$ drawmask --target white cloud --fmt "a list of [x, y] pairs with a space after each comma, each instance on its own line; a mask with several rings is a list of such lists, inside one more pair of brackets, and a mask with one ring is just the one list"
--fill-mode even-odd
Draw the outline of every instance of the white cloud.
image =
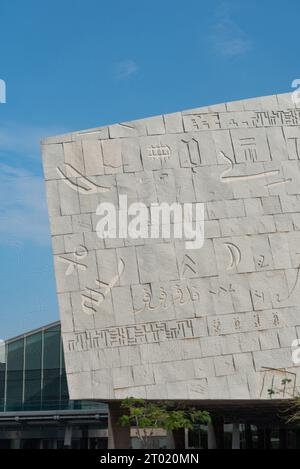
[[120, 62], [116, 65], [115, 74], [115, 78], [119, 80], [127, 79], [128, 78], [134, 75], [138, 72], [138, 65], [132, 60], [125, 60]]
[[44, 184], [43, 179], [26, 170], [3, 164], [0, 164], [0, 198], [1, 202], [0, 209], [0, 244], [5, 245], [11, 244], [18, 245], [23, 242], [28, 240], [41, 245], [49, 244], [49, 230], [46, 205], [45, 201]]
[[211, 29], [211, 33], [209, 37], [209, 41], [215, 53], [224, 57], [234, 57], [241, 56], [248, 52], [252, 47], [252, 42], [245, 32], [232, 17], [229, 4], [227, 2], [223, 2], [216, 12], [214, 23]]

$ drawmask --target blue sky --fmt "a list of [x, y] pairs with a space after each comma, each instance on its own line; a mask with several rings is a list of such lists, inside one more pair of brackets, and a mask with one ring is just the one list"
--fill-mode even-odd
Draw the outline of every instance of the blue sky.
[[292, 81], [300, 77], [299, 54], [299, 28], [300, 4], [298, 0], [291, 0], [287, 2], [266, 0], [239, 1], [163, 0], [109, 0], [0, 0], [0, 78], [7, 83], [7, 104], [0, 104], [0, 287], [1, 306], [0, 338], [8, 337], [55, 320], [58, 316], [39, 144], [42, 137], [143, 117], [243, 98], [290, 91]]

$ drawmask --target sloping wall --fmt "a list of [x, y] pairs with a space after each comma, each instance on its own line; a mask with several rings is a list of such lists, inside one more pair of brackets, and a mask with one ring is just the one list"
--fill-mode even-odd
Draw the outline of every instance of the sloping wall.
[[[291, 398], [299, 385], [299, 369], [292, 359], [292, 344], [299, 332], [300, 252], [300, 109], [296, 109], [291, 95], [279, 95], [224, 104], [98, 128], [47, 139], [42, 146], [57, 287], [70, 395], [71, 399], [121, 399], [130, 395], [152, 399], [254, 399]], [[128, 204], [139, 202], [149, 208], [152, 203], [204, 204], [205, 243], [201, 249], [187, 249], [186, 239], [100, 239], [95, 231], [101, 217], [95, 213], [100, 202], [112, 203], [118, 210], [122, 194], [128, 196]]]

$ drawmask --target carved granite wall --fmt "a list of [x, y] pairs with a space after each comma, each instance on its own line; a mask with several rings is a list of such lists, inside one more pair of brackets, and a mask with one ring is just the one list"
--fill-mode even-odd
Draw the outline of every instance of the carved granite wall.
[[[130, 395], [152, 399], [255, 399], [288, 398], [295, 394], [300, 383], [299, 368], [293, 363], [291, 345], [300, 331], [300, 109], [296, 109], [290, 95], [279, 95], [202, 108], [50, 138], [42, 143], [44, 169], [68, 381], [71, 399], [121, 399]], [[117, 207], [119, 194], [127, 194], [129, 202], [142, 201], [148, 206], [153, 202], [205, 202], [205, 244], [201, 250], [186, 250], [184, 240], [100, 240], [96, 234], [96, 206], [103, 201], [113, 202]]]

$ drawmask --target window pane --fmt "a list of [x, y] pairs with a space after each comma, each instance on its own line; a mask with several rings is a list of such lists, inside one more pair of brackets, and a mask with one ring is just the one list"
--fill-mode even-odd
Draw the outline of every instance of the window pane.
[[60, 328], [58, 327], [54, 327], [44, 331], [44, 361], [43, 365], [44, 369], [55, 369], [60, 368], [60, 341], [61, 343]]
[[59, 409], [60, 405], [60, 398], [59, 394], [60, 386], [60, 379], [59, 368], [54, 370], [44, 370], [44, 376], [43, 399], [43, 409]]
[[0, 363], [0, 412], [4, 410], [4, 405], [5, 387], [5, 365], [4, 363]]
[[23, 375], [24, 353], [24, 338], [8, 344], [7, 363], [7, 397], [6, 410], [9, 411], [17, 410], [21, 410], [23, 405]]
[[60, 327], [54, 327], [44, 331], [44, 349], [43, 372], [43, 390], [42, 397], [44, 409], [59, 409], [60, 403], [60, 343], [61, 345]]
[[61, 388], [60, 392], [61, 406], [62, 409], [67, 408], [68, 408], [69, 404], [69, 394], [68, 390], [66, 374], [65, 370], [62, 371], [61, 380]]
[[25, 401], [24, 406], [25, 410], [39, 410], [41, 407], [41, 381], [42, 343], [42, 333], [38, 333], [30, 336], [26, 338], [25, 347]]

